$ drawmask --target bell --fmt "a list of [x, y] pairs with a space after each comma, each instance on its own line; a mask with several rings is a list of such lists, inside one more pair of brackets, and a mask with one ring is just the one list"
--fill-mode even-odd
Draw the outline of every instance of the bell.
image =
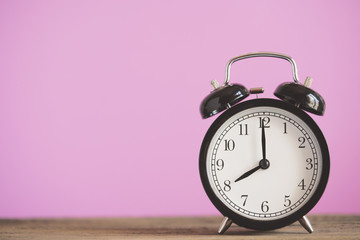
[[238, 84], [229, 85], [229, 84], [218, 87], [213, 83], [212, 83], [215, 88], [209, 95], [205, 97], [200, 106], [201, 117], [205, 119], [214, 115], [238, 103], [243, 99], [247, 97], [249, 94], [248, 90], [242, 85]]
[[325, 102], [321, 95], [316, 92], [310, 88], [303, 85], [291, 82], [287, 82], [282, 84], [275, 89], [274, 95], [281, 99], [294, 105], [306, 111], [313, 113], [317, 115], [324, 115], [325, 109]]

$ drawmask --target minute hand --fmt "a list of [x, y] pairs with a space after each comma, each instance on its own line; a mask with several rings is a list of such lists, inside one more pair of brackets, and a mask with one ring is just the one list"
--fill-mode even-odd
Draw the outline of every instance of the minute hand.
[[261, 159], [266, 159], [266, 142], [264, 124], [264, 120], [262, 123], [262, 154], [263, 158]]

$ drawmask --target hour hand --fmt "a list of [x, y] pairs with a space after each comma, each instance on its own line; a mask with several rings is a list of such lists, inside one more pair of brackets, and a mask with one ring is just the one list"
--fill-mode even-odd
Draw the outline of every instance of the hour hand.
[[237, 182], [249, 176], [261, 168], [260, 165], [248, 171], [235, 180], [235, 182]]
[[270, 163], [267, 159], [263, 159], [258, 163], [260, 164], [256, 167], [248, 171], [235, 180], [235, 182], [237, 182], [249, 176], [254, 173], [258, 170], [261, 169], [265, 169], [269, 168], [270, 164]]

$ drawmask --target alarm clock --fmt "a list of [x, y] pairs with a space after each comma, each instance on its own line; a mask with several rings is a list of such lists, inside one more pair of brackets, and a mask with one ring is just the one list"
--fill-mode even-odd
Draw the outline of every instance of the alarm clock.
[[[223, 112], [212, 124], [208, 130], [202, 142], [199, 159], [199, 168], [202, 184], [209, 199], [224, 217], [217, 233], [222, 234], [234, 223], [245, 228], [261, 230], [270, 230], [280, 228], [298, 221], [311, 234], [313, 229], [306, 215], [319, 201], [326, 187], [329, 175], [330, 165], [330, 159], [327, 143], [321, 130], [307, 112], [318, 115], [323, 115], [325, 110], [325, 102], [319, 93], [310, 88], [312, 79], [308, 76], [303, 85], [299, 80], [295, 61], [289, 56], [283, 54], [268, 52], [258, 52], [243, 55], [230, 59], [226, 66], [225, 82], [220, 86], [215, 80], [211, 81], [214, 89], [201, 103], [200, 111], [203, 118], [208, 118], [219, 113]], [[286, 82], [279, 85], [273, 94], [279, 99], [257, 97], [265, 90], [261, 87], [248, 89], [240, 84], [230, 84], [230, 69], [232, 64], [237, 61], [255, 57], [270, 57], [284, 59], [291, 63], [293, 78], [293, 82]], [[251, 95], [255, 95], [254, 99], [243, 101]]]

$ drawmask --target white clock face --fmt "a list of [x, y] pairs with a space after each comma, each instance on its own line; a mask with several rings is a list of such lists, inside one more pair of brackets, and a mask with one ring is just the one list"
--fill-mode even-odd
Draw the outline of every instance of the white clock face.
[[211, 140], [206, 155], [206, 171], [210, 186], [212, 190], [220, 201], [235, 213], [254, 220], [274, 220], [285, 217], [293, 213], [303, 206], [311, 197], [319, 184], [323, 164], [319, 142], [310, 128], [305, 122], [295, 115], [279, 108], [271, 107], [254, 107], [237, 113], [224, 122], [218, 129]]

